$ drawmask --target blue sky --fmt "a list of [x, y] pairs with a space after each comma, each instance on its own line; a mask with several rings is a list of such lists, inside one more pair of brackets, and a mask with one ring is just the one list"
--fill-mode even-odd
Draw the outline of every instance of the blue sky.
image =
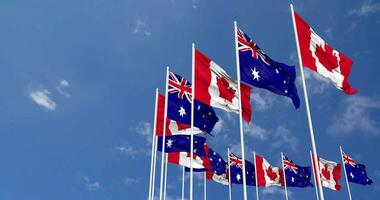
[[[293, 65], [297, 64], [296, 49], [289, 8], [290, 1], [209, 1], [195, 0], [189, 1], [167, 0], [134, 1], [120, 0], [70, 0], [62, 1], [40, 0], [33, 1], [13, 0], [1, 0], [0, 5], [0, 59], [1, 71], [0, 86], [2, 97], [0, 103], [0, 198], [21, 200], [68, 199], [145, 199], [148, 193], [150, 139], [153, 117], [155, 88], [164, 89], [165, 66], [170, 65], [173, 71], [186, 77], [191, 78], [191, 43], [230, 73], [232, 77], [236, 77], [233, 32], [233, 21], [237, 20], [240, 27], [256, 41], [264, 51], [274, 59]], [[356, 160], [367, 165], [367, 172], [375, 184], [365, 187], [351, 184], [353, 199], [376, 199], [380, 194], [380, 163], [378, 154], [380, 137], [380, 94], [378, 88], [380, 70], [378, 66], [380, 23], [380, 2], [367, 0], [353, 1], [310, 1], [294, 1], [296, 11], [333, 47], [343, 52], [354, 61], [349, 82], [360, 91], [357, 95], [349, 96], [337, 90], [330, 84], [306, 69], [307, 82], [318, 151], [323, 158], [340, 162], [339, 145]], [[298, 78], [299, 94], [301, 98], [301, 107], [296, 111], [287, 98], [274, 95], [261, 89], [252, 89], [253, 123], [245, 126], [246, 154], [252, 158], [253, 150], [267, 158], [274, 165], [279, 165], [281, 151], [301, 165], [310, 165], [309, 156], [310, 142], [301, 86]], [[215, 137], [208, 137], [208, 143], [213, 149], [226, 157], [228, 146], [239, 155], [239, 132], [237, 115], [217, 110], [220, 121], [214, 133]], [[169, 165], [168, 195], [172, 200], [180, 197], [180, 170], [179, 166]], [[208, 181], [208, 199], [227, 199], [227, 187]], [[300, 189], [290, 188], [290, 199], [314, 199], [314, 188]], [[267, 199], [281, 199], [283, 191], [279, 188], [260, 188], [260, 197]], [[344, 179], [341, 179], [342, 191], [337, 192], [324, 189], [327, 199], [346, 199], [347, 195]], [[195, 198], [200, 199], [202, 195], [202, 181], [196, 176]], [[234, 199], [242, 199], [241, 186], [233, 186]], [[255, 189], [249, 187], [249, 197], [253, 200]]]

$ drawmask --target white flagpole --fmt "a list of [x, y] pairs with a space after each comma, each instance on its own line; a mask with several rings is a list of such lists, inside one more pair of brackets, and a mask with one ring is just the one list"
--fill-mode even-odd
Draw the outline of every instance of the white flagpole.
[[207, 187], [206, 174], [206, 170], [204, 173], [204, 200], [208, 199], [207, 198]]
[[340, 151], [341, 155], [342, 163], [344, 170], [345, 177], [347, 186], [348, 193], [349, 195], [349, 199], [352, 200], [352, 198], [349, 184], [347, 175], [346, 170], [346, 169], [343, 156], [343, 151], [341, 145], [340, 147]]
[[184, 200], [184, 192], [185, 188], [184, 190], [185, 180], [185, 166], [183, 166], [182, 169], [182, 200]]
[[239, 117], [240, 133], [241, 153], [242, 158], [242, 162], [243, 190], [244, 200], [247, 200], [247, 195], [246, 178], [245, 159], [244, 141], [243, 128], [242, 110], [241, 99], [242, 99], [240, 83], [240, 65], [238, 48], [237, 37], [237, 23], [238, 22], [234, 21], [234, 25], [235, 43], [236, 63], [237, 75], [238, 88], [239, 98]]
[[232, 185], [231, 180], [231, 176], [230, 161], [230, 151], [228, 147], [227, 151], [228, 149], [227, 153], [228, 151], [228, 167], [229, 181], [228, 179], [229, 183], [229, 187], [228, 185], [229, 191], [229, 200], [232, 200], [232, 196], [231, 185], [232, 187], [231, 183]]
[[195, 86], [195, 45], [196, 44], [192, 43], [192, 86], [191, 105], [191, 126], [190, 147], [190, 155], [191, 158], [190, 161], [190, 200], [193, 200], [193, 153], [194, 133], [193, 134], [194, 124], [194, 104]]
[[256, 194], [256, 200], [259, 200], [258, 182], [257, 173], [257, 166], [256, 157], [256, 153], [254, 150], [254, 160], [255, 174], [255, 180]]
[[154, 143], [155, 144], [154, 147], [155, 151], [154, 149], [154, 155], [153, 170], [152, 184], [152, 188], [151, 199], [152, 200], [154, 199], [155, 187], [155, 182], [156, 170], [157, 150], [157, 144], [158, 138], [159, 137], [155, 136]]
[[158, 92], [158, 88], [156, 88], [155, 99], [154, 119], [153, 128], [152, 139], [152, 143], [151, 160], [150, 172], [149, 195], [149, 199], [151, 199], [152, 195], [152, 190], [154, 190], [153, 186], [152, 185], [153, 178], [154, 174], [153, 175], [154, 156], [155, 152], [154, 148], [155, 146], [155, 142], [156, 124], [156, 116], [157, 110]]
[[167, 175], [168, 159], [168, 154], [166, 154], [165, 157], [165, 170], [164, 185], [164, 190], [163, 199], [166, 200], [167, 194], [166, 196], [167, 186]]
[[317, 190], [318, 185], [317, 187], [317, 182], [316, 177], [318, 176], [315, 172], [315, 167], [313, 159], [312, 153], [310, 150], [310, 157], [312, 165], [313, 174], [314, 180], [314, 184], [316, 195], [317, 198], [315, 199], [319, 200], [318, 189]]
[[166, 79], [165, 86], [165, 102], [164, 117], [163, 134], [162, 139], [162, 143], [161, 162], [161, 166], [160, 185], [160, 191], [159, 200], [162, 200], [163, 198], [163, 188], [164, 174], [165, 156], [165, 144], [166, 138], [165, 140], [166, 132], [166, 123], [167, 113], [168, 95], [168, 80], [169, 72], [169, 68], [167, 65], [166, 72], [166, 76], [165, 81]]
[[284, 156], [282, 151], [281, 153], [281, 160], [283, 173], [284, 179], [284, 184], [285, 194], [286, 200], [288, 200], [288, 195], [287, 188], [286, 177], [284, 165]]
[[[297, 32], [295, 19], [293, 6], [294, 5], [290, 4], [294, 31], [298, 54], [299, 62], [299, 66], [301, 74], [302, 83], [304, 94], [305, 103], [308, 121], [308, 124], [310, 132], [310, 136], [312, 145], [312, 149], [315, 163], [318, 163], [317, 154], [318, 156], [316, 146], [314, 135], [312, 121], [309, 105], [308, 95], [307, 92], [302, 62], [300, 48], [298, 38], [298, 34]], [[321, 184], [318, 184], [319, 191], [321, 200], [324, 200], [323, 190]], [[319, 173], [320, 172], [319, 165], [317, 164], [315, 168], [318, 175]], [[320, 178], [321, 177], [317, 176], [317, 182], [320, 183]]]

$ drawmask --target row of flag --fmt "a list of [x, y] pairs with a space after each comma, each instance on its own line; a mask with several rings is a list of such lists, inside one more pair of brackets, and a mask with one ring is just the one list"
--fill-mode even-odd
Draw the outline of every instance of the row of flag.
[[[287, 187], [303, 187], [313, 186], [311, 176], [313, 170], [311, 166], [301, 166], [296, 164], [286, 156], [282, 156], [282, 167], [274, 167], [263, 157], [259, 155], [254, 155], [254, 162], [245, 161], [246, 177], [246, 185], [256, 185], [265, 187], [272, 186], [284, 186], [286, 180]], [[195, 172], [206, 172], [208, 179], [224, 185], [233, 184], [243, 184], [242, 175], [242, 159], [230, 152], [227, 162], [216, 152], [211, 149], [206, 143], [206, 138], [199, 136], [194, 136], [194, 146], [193, 167]], [[190, 152], [190, 135], [172, 135], [165, 138], [165, 151], [168, 155], [168, 162], [186, 167], [189, 172], [191, 159]], [[334, 190], [340, 190], [341, 186], [339, 182], [341, 175], [342, 168], [340, 163], [326, 160], [322, 158], [318, 157], [322, 186]], [[346, 174], [349, 182], [364, 185], [369, 185], [373, 181], [367, 176], [365, 165], [356, 163], [353, 159], [342, 151], [341, 155], [344, 165]], [[159, 136], [157, 150], [162, 152], [162, 147], [163, 138]]]
[[[319, 164], [312, 167], [299, 166], [282, 154], [282, 167], [273, 167], [266, 159], [259, 155], [255, 155], [253, 163], [244, 158], [244, 148], [242, 144], [242, 159], [233, 154], [229, 153], [227, 162], [206, 144], [206, 139], [198, 134], [211, 134], [214, 127], [219, 120], [214, 108], [221, 109], [225, 111], [240, 114], [240, 124], [243, 118], [247, 123], [251, 122], [252, 109], [250, 103], [251, 88], [254, 87], [266, 89], [276, 94], [288, 97], [296, 109], [301, 105], [296, 86], [296, 67], [273, 60], [245, 33], [235, 23], [235, 39], [237, 59], [238, 80], [234, 80], [223, 68], [199, 50], [193, 46], [193, 84], [179, 74], [167, 70], [166, 94], [156, 94], [155, 128], [154, 133], [157, 142], [151, 148], [162, 152], [161, 177], [161, 186], [162, 184], [164, 155], [167, 155], [167, 162], [184, 166], [188, 172], [205, 172], [207, 179], [226, 185], [241, 184], [247, 185], [266, 186], [304, 187], [313, 186], [311, 182], [311, 173], [318, 174], [314, 184], [336, 190], [340, 189], [339, 181], [341, 174], [341, 165], [336, 162], [326, 160], [317, 156], [311, 122], [311, 117], [308, 115], [313, 147], [313, 153], [310, 158]], [[352, 65], [352, 61], [342, 53], [332, 48], [292, 9], [292, 14], [301, 66], [305, 66], [326, 78], [338, 89], [348, 94], [354, 94], [358, 91], [351, 87], [348, 81]], [[341, 152], [343, 162], [348, 181], [364, 185], [373, 183], [366, 175], [365, 166], [357, 163], [347, 155]], [[307, 95], [305, 84], [304, 86], [305, 99]], [[306, 98], [306, 106], [309, 113], [308, 102]], [[190, 199], [192, 199], [192, 189], [190, 189]]]

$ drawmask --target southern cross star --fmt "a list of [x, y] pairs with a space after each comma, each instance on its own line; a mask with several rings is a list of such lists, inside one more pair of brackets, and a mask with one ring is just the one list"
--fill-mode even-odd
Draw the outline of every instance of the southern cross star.
[[258, 81], [259, 81], [260, 75], [259, 76], [259, 71], [256, 71], [256, 68], [250, 70], [253, 71], [250, 73], [254, 76], [253, 79], [254, 81], [256, 79]]
[[181, 106], [180, 105], [180, 110], [178, 110], [180, 116], [183, 117], [185, 114], [186, 116], [186, 112], [185, 109]]
[[241, 178], [240, 174], [238, 174], [237, 173], [236, 178], [239, 182], [241, 179]]
[[173, 140], [169, 139], [167, 142], [167, 147], [170, 148], [171, 148], [172, 144], [173, 144]]

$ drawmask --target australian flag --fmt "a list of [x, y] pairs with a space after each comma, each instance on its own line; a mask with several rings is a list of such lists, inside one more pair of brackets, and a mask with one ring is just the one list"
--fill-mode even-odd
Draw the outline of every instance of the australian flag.
[[[218, 175], [222, 175], [226, 173], [226, 168], [227, 164], [221, 156], [210, 148], [206, 143], [204, 146], [204, 150], [205, 154], [203, 155], [196, 153], [196, 155], [202, 157], [204, 156], [205, 160], [208, 162], [206, 168], [202, 169], [194, 169], [194, 171], [202, 172], [205, 171], [213, 171], [214, 174]], [[190, 171], [190, 169], [189, 168], [185, 168], [186, 171]]]
[[[169, 71], [168, 96], [168, 110], [167, 117], [178, 122], [189, 125], [191, 124], [191, 92], [192, 88], [191, 83], [182, 77]], [[195, 112], [194, 119], [194, 126], [208, 133], [210, 133], [213, 128], [218, 121], [219, 120], [214, 111], [212, 107], [209, 106], [198, 101], [194, 100], [194, 108]]]
[[[171, 136], [166, 136], [165, 139], [165, 152], [190, 152], [191, 148], [190, 143], [191, 145], [191, 140], [189, 135], [175, 135]], [[204, 147], [203, 147], [206, 141], [206, 138], [198, 136], [194, 136], [194, 143], [193, 147], [194, 153], [200, 156], [205, 156], [205, 152]], [[157, 149], [158, 151], [162, 151], [162, 143], [163, 137], [158, 137]]]
[[296, 74], [295, 67], [284, 64], [273, 60], [263, 52], [255, 42], [249, 38], [250, 37], [238, 28], [237, 27], [238, 45], [240, 67], [241, 81], [246, 83], [255, 87], [264, 88], [273, 92], [280, 95], [287, 96], [292, 99], [293, 104], [297, 109], [300, 105], [300, 100], [297, 93], [297, 89], [295, 84]]
[[369, 178], [368, 178], [366, 173], [366, 169], [365, 165], [361, 164], [357, 164], [354, 160], [343, 152], [343, 158], [346, 170], [347, 177], [349, 182], [351, 182], [363, 185], [369, 185], [373, 183], [373, 181]]
[[[238, 157], [231, 153], [229, 156], [229, 160], [230, 172], [231, 183], [236, 184], [243, 184], [243, 180], [242, 163], [242, 159]], [[245, 160], [246, 181], [246, 184], [249, 185], [255, 185], [255, 171], [253, 163], [249, 162], [250, 161]]]
[[312, 188], [313, 184], [310, 182], [311, 178], [311, 167], [302, 167], [297, 165], [291, 160], [284, 156], [283, 159], [283, 165], [285, 173], [287, 187], [306, 187], [311, 186]]

